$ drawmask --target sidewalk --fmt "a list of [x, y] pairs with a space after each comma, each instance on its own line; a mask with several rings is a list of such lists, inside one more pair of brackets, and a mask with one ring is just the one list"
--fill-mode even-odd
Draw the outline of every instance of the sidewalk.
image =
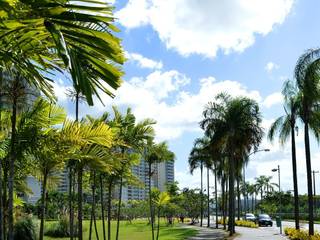
[[284, 240], [288, 238], [284, 237], [286, 236], [280, 235], [279, 236], [278, 229], [274, 229], [266, 227], [267, 228], [252, 228], [240, 227], [236, 227], [236, 232], [239, 234], [241, 234], [233, 239], [236, 240], [263, 240], [261, 239], [270, 240]]
[[189, 238], [188, 240], [222, 240], [224, 239], [226, 235], [225, 231], [219, 229], [215, 229], [203, 227], [201, 227], [194, 225], [184, 225], [184, 227], [189, 228], [197, 229], [199, 232], [197, 236]]

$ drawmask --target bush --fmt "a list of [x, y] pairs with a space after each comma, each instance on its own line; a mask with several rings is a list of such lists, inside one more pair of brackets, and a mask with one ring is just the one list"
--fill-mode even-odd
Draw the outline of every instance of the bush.
[[315, 233], [315, 235], [311, 236], [310, 237], [307, 230], [297, 230], [294, 228], [285, 228], [284, 231], [285, 235], [286, 235], [292, 240], [320, 240], [320, 235], [319, 233]]
[[37, 238], [37, 225], [34, 220], [30, 217], [24, 217], [17, 221], [14, 227], [14, 239], [17, 240], [36, 240]]
[[64, 217], [63, 217], [56, 223], [54, 223], [48, 226], [48, 229], [46, 229], [44, 235], [52, 237], [61, 237], [59, 238], [66, 237], [70, 237], [69, 226], [69, 222], [68, 218]]
[[243, 220], [236, 220], [235, 222], [236, 226], [246, 227], [253, 228], [258, 228], [258, 225], [255, 223], [251, 221]]

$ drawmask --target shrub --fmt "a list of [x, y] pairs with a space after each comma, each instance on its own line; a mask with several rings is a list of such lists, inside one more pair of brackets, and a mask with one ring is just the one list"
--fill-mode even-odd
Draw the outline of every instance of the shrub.
[[14, 239], [17, 240], [36, 240], [37, 238], [37, 225], [34, 220], [30, 217], [24, 217], [17, 221], [14, 227]]
[[236, 226], [246, 227], [253, 228], [258, 228], [258, 225], [255, 223], [251, 221], [243, 220], [236, 220], [235, 222]]
[[44, 235], [52, 237], [68, 237], [70, 236], [69, 227], [69, 222], [68, 218], [64, 217], [63, 217], [56, 223], [52, 223], [54, 224], [49, 225], [44, 234]]
[[320, 235], [319, 233], [315, 233], [315, 235], [311, 236], [310, 237], [307, 230], [297, 230], [294, 228], [286, 228], [284, 229], [285, 235], [286, 235], [292, 240], [320, 240]]

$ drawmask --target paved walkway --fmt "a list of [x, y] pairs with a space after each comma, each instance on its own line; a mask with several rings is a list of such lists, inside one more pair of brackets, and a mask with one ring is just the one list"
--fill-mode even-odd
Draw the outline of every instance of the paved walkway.
[[198, 230], [199, 232], [197, 236], [189, 238], [188, 240], [223, 240], [226, 235], [226, 233], [222, 230], [209, 228], [196, 226], [192, 225], [185, 225], [186, 228], [193, 228]]
[[240, 227], [236, 227], [236, 232], [239, 234], [241, 234], [233, 239], [236, 240], [263, 240], [261, 239], [270, 240], [283, 240], [287, 239], [285, 236], [281, 235], [279, 235], [279, 230], [276, 228], [267, 227], [253, 228]]

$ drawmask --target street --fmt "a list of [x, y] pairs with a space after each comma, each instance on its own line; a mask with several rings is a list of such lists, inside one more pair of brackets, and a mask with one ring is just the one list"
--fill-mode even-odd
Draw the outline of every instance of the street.
[[[273, 225], [273, 227], [264, 227], [254, 228], [240, 227], [236, 227], [236, 232], [240, 234], [240, 236], [235, 237], [235, 240], [257, 240], [261, 239], [280, 240], [287, 239], [284, 234], [284, 230], [282, 231], [282, 235], [280, 235], [280, 230], [277, 226], [276, 228], [276, 223], [274, 220]], [[290, 221], [283, 221], [282, 224], [282, 230], [286, 227], [295, 227], [295, 223]], [[300, 228], [303, 229], [308, 229], [308, 224], [306, 223], [300, 223]], [[215, 227], [215, 222], [214, 218], [212, 218], [210, 224], [211, 227]], [[315, 224], [315, 230], [320, 232], [320, 224]], [[203, 218], [203, 226], [207, 226], [207, 220]]]

